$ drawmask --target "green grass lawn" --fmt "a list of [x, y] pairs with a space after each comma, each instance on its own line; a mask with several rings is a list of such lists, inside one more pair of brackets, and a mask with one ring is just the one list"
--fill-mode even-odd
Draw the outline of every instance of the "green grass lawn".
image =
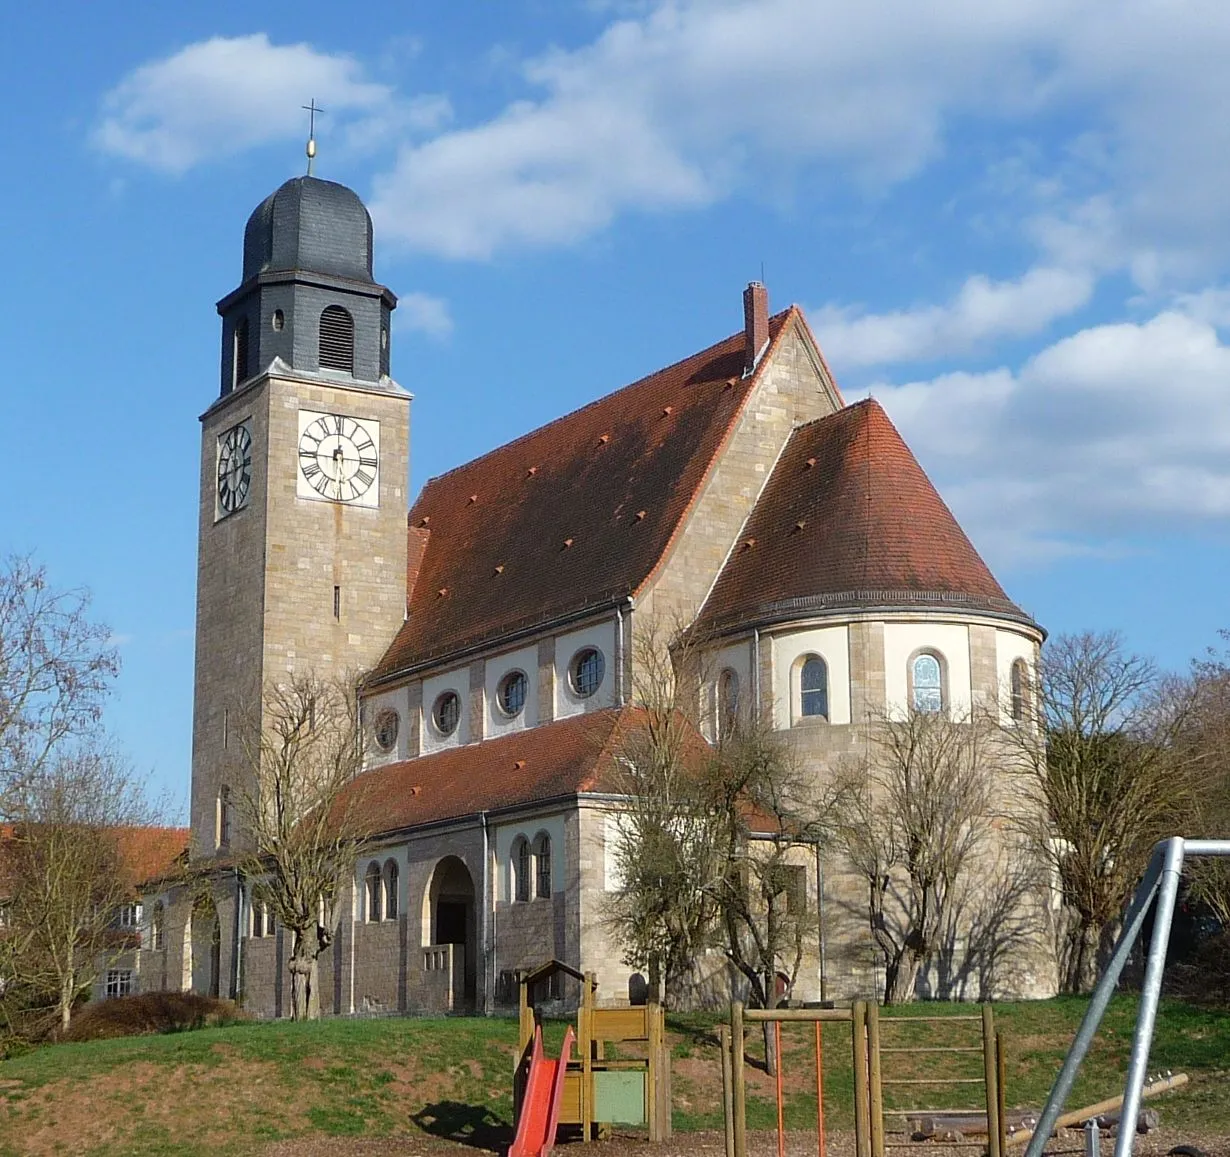
[[[495, 1147], [511, 1135], [511, 1078], [517, 1027], [511, 1019], [444, 1019], [329, 1020], [311, 1024], [253, 1023], [167, 1035], [45, 1047], [0, 1063], [0, 1154], [251, 1154], [265, 1141], [313, 1135], [430, 1135]], [[1161, 1007], [1149, 1069], [1189, 1072], [1193, 1085], [1158, 1102], [1166, 1120], [1168, 1100], [1182, 1105], [1183, 1120], [1193, 1127], [1230, 1136], [1230, 1014], [1167, 1001]], [[997, 1023], [1008, 1035], [1008, 1103], [1040, 1106], [1086, 1005], [1079, 999], [996, 1005]], [[720, 1081], [714, 1016], [669, 1017], [674, 1053], [674, 1120], [677, 1129], [720, 1128]], [[1121, 1091], [1135, 1013], [1134, 998], [1115, 999], [1069, 1103], [1074, 1107]], [[786, 1122], [796, 1128], [814, 1127], [815, 1114], [811, 1026], [788, 1026], [783, 1037]], [[849, 1027], [829, 1024], [825, 1032], [825, 1108], [832, 1127], [849, 1128], [852, 1084]], [[761, 1056], [758, 1032], [749, 1039], [749, 1127], [769, 1128], [775, 1121], [772, 1081], [757, 1067]], [[887, 1011], [882, 1043], [949, 1042], [966, 1030], [963, 1024], [893, 1026]], [[885, 1078], [936, 1074], [938, 1062], [927, 1054], [885, 1054]], [[918, 1104], [913, 1085], [886, 1094], [887, 1105]], [[970, 1006], [927, 1005], [928, 1015], [969, 1015]], [[551, 1024], [547, 1051], [557, 1051], [564, 1026]], [[945, 1101], [926, 1096], [935, 1106], [977, 1097], [977, 1088]], [[981, 1067], [978, 1055], [953, 1060]]]

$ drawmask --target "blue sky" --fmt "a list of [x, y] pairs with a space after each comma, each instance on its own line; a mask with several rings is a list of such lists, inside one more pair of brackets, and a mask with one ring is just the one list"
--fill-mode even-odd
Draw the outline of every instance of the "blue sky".
[[411, 486], [740, 328], [742, 285], [764, 272], [774, 306], [803, 305], [847, 397], [879, 396], [1010, 594], [1052, 631], [1120, 628], [1132, 646], [1180, 669], [1230, 624], [1225, 592], [1230, 549], [1230, 220], [1224, 208], [1230, 173], [1230, 6], [1213, 2], [998, 0], [845, 4], [816, 0], [486, 0], [368, 5], [361, 20], [313, 0], [289, 6], [52, 3], [10, 9], [0, 50], [3, 119], [5, 497], [0, 503], [0, 551], [36, 554], [59, 586], [89, 586], [125, 662], [108, 721], [132, 759], [184, 807], [189, 770], [199, 416], [216, 392], [219, 326], [213, 303], [237, 285], [245, 217], [272, 188], [301, 170], [307, 100], [320, 103], [318, 174], [355, 187], [376, 218], [377, 274], [402, 297], [394, 332], [393, 375], [414, 393]]

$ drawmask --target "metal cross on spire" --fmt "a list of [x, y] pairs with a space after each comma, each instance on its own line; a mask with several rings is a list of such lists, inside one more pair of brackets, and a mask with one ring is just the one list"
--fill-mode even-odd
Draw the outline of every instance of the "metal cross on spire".
[[309, 136], [306, 148], [307, 162], [307, 175], [313, 175], [313, 165], [316, 152], [316, 145], [314, 132], [315, 114], [326, 111], [315, 105], [313, 97], [308, 106], [300, 106], [305, 111], [309, 111], [310, 116], [309, 125]]

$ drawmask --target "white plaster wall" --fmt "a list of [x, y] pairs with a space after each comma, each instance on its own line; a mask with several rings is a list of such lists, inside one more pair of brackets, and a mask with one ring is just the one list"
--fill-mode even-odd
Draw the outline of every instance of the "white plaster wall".
[[[534, 727], [537, 722], [538, 679], [537, 654], [536, 647], [530, 647], [488, 659], [486, 663], [485, 699], [486, 739]], [[496, 701], [498, 685], [504, 676], [516, 668], [525, 673], [527, 680], [526, 702], [522, 712], [513, 718], [507, 717], [499, 708]]]
[[[612, 620], [555, 638], [554, 666], [555, 674], [554, 711], [556, 720], [614, 706], [616, 701], [615, 660], [615, 625]], [[578, 652], [585, 647], [595, 647], [602, 655], [604, 663], [603, 680], [597, 691], [587, 699], [574, 693], [569, 675], [572, 661]]]
[[623, 876], [620, 870], [616, 854], [620, 841], [624, 834], [625, 820], [620, 812], [607, 812], [603, 817], [603, 886], [606, 893], [620, 891], [623, 885]]
[[564, 892], [566, 880], [564, 859], [565, 837], [565, 821], [562, 815], [551, 815], [498, 826], [494, 830], [494, 847], [496, 858], [496, 885], [498, 898], [506, 902], [514, 902], [514, 871], [512, 863], [512, 847], [517, 838], [523, 836], [533, 845], [539, 834], [546, 832], [551, 842], [551, 894]]
[[709, 742], [716, 742], [720, 685], [722, 672], [728, 668], [734, 672], [738, 680], [739, 714], [744, 718], [749, 717], [753, 707], [753, 637], [747, 639], [707, 654], [705, 658], [705, 681], [702, 693], [702, 728]]
[[947, 692], [950, 718], [961, 718], [969, 713], [971, 706], [971, 683], [968, 628], [962, 624], [886, 622], [884, 626], [884, 645], [886, 708], [890, 713], [901, 713], [908, 709], [908, 689], [907, 666], [910, 659], [919, 649], [931, 649], [943, 656], [947, 674]]
[[375, 743], [373, 738], [366, 746], [365, 766], [371, 768], [406, 759], [419, 754], [408, 750], [410, 727], [408, 690], [404, 686], [384, 691], [365, 698], [363, 704], [363, 721], [369, 735], [377, 717], [387, 709], [395, 710], [399, 718], [397, 742], [389, 752], [382, 751]]
[[[470, 742], [469, 680], [468, 668], [462, 667], [425, 679], [422, 688], [422, 718], [419, 730], [421, 739], [422, 755], [453, 747], [464, 745]], [[443, 736], [436, 728], [432, 719], [432, 709], [439, 696], [449, 690], [454, 691], [460, 698], [460, 723], [451, 735]]]
[[780, 729], [789, 728], [794, 723], [793, 712], [798, 699], [794, 666], [801, 657], [814, 654], [823, 659], [828, 668], [829, 722], [834, 725], [849, 724], [851, 720], [850, 686], [849, 631], [845, 625], [793, 631], [774, 636], [772, 643], [773, 726]]
[[997, 629], [995, 635], [997, 676], [1001, 722], [1006, 725], [1011, 724], [1011, 668], [1016, 659], [1024, 659], [1029, 674], [1029, 684], [1031, 688], [1036, 686], [1035, 647], [1033, 640], [1015, 632]]

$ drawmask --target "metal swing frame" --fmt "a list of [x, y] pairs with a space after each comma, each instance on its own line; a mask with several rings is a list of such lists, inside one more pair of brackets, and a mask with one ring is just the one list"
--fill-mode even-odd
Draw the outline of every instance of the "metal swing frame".
[[1183, 866], [1186, 857], [1230, 857], [1230, 839], [1189, 839], [1174, 837], [1157, 843], [1128, 910], [1121, 933], [1046, 1102], [1024, 1156], [1041, 1157], [1107, 1007], [1129, 955], [1141, 933], [1147, 913], [1156, 899], [1153, 927], [1124, 1092], [1124, 1097], [1114, 1157], [1129, 1157], [1133, 1148], [1142, 1089], [1145, 1081], [1175, 902]]

